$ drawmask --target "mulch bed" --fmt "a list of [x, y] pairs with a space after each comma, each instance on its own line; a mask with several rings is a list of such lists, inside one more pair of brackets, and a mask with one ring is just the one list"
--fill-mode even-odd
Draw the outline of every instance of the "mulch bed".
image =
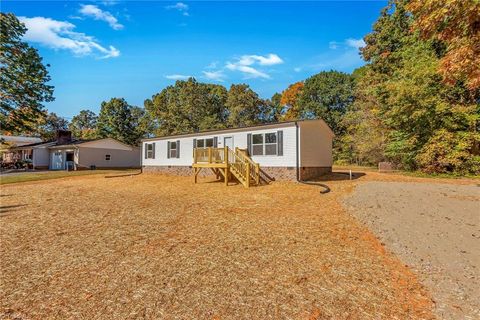
[[191, 177], [172, 177], [145, 174], [137, 176], [106, 179], [100, 175], [5, 186], [1, 187], [0, 239], [0, 318], [49, 319], [279, 319], [432, 319], [432, 302], [412, 272], [395, 257], [386, 251], [373, 234], [345, 212], [338, 198], [351, 190], [355, 182], [345, 181], [330, 181], [331, 193], [321, 195], [318, 187], [293, 183], [276, 182], [271, 185], [246, 189], [240, 185], [227, 187], [210, 179], [203, 179], [195, 186]]

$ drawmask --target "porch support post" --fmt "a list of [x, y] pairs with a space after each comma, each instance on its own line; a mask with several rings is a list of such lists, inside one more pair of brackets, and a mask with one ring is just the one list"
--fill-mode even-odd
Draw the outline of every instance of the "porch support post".
[[246, 187], [249, 188], [250, 186], [250, 164], [247, 162], [245, 163], [246, 167], [246, 178], [245, 176], [246, 182]]
[[229, 178], [229, 170], [228, 166], [224, 168], [224, 178], [225, 186], [228, 186]]

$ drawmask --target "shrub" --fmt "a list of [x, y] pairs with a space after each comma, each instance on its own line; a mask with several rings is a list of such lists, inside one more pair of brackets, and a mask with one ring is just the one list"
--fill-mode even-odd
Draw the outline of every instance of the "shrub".
[[442, 129], [437, 132], [422, 148], [418, 155], [416, 156], [416, 160], [421, 170], [427, 173], [452, 173], [465, 175], [466, 174], [480, 174], [480, 156], [475, 151], [480, 141], [480, 137], [479, 133], [463, 132], [452, 133]]

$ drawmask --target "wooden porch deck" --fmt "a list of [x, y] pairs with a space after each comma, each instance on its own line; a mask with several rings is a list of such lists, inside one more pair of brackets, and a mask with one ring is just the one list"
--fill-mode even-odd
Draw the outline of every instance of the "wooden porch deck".
[[194, 180], [197, 184], [197, 178], [200, 171], [205, 168], [210, 169], [216, 174], [217, 178], [223, 177], [226, 187], [233, 177], [248, 188], [252, 185], [260, 185], [260, 165], [251, 159], [244, 150], [237, 148], [233, 150], [227, 147], [219, 148], [208, 147], [206, 148], [194, 148], [193, 155]]

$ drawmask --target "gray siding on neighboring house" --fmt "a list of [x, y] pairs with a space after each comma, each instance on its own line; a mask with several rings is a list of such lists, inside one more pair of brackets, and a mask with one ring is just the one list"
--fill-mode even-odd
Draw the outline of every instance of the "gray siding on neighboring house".
[[32, 155], [33, 161], [32, 165], [33, 163], [34, 168], [40, 167], [43, 168], [48, 168], [50, 162], [49, 151], [50, 150], [45, 147], [41, 147], [43, 148], [34, 148], [33, 151], [33, 157]]
[[[131, 148], [134, 150], [128, 150], [97, 148], [80, 147], [78, 153], [78, 161], [77, 166], [79, 169], [86, 168], [90, 168], [93, 164], [98, 168], [140, 168], [140, 148]], [[110, 155], [110, 160], [106, 160], [106, 155]]]

